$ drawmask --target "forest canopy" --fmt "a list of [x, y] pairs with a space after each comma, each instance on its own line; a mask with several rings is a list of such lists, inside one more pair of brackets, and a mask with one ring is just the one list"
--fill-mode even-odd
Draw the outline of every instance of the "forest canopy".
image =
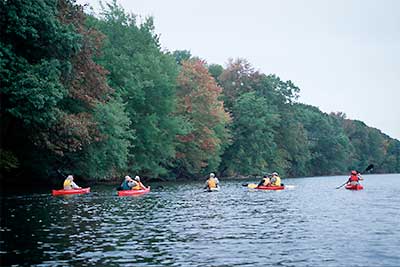
[[275, 171], [286, 177], [344, 174], [353, 169], [361, 170], [373, 162], [377, 173], [400, 173], [400, 142], [359, 121], [347, 119], [345, 114], [340, 112], [327, 114], [315, 107], [297, 102], [300, 90], [291, 80], [285, 81], [276, 75], [259, 72], [246, 59], [230, 59], [226, 65], [210, 64], [186, 50], [169, 52], [162, 49], [151, 17], [140, 21], [136, 15], [128, 13], [114, 1], [104, 5], [99, 15], [95, 16], [85, 13], [83, 7], [70, 0], [30, 0], [12, 1], [0, 0], [0, 33], [1, 133], [0, 164], [2, 179], [15, 179], [34, 176], [47, 180], [56, 179], [59, 173], [72, 173], [86, 180], [109, 180], [130, 173], [152, 178], [197, 178], [211, 171], [223, 176], [252, 175]]

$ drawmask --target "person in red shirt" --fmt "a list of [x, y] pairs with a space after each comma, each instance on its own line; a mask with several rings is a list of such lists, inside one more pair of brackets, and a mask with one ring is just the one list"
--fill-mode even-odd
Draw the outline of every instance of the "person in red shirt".
[[356, 185], [360, 183], [358, 182], [361, 180], [363, 180], [361, 176], [360, 177], [360, 173], [354, 170], [352, 172], [351, 170], [351, 175], [348, 180], [348, 184], [352, 185]]

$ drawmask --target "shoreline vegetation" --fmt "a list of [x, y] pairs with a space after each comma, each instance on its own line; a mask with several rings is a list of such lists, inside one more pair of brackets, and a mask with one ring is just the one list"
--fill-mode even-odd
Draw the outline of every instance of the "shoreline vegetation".
[[301, 90], [291, 81], [284, 81], [274, 74], [265, 74], [257, 70], [245, 59], [228, 59], [226, 65], [210, 64], [188, 50], [166, 51], [162, 49], [151, 16], [140, 21], [136, 15], [127, 13], [115, 0], [104, 5], [99, 15], [85, 13], [84, 8], [69, 0], [32, 1], [0, 1], [0, 30], [1, 136], [0, 159], [1, 183], [25, 184], [31, 181], [60, 184], [60, 173], [73, 174], [78, 180], [90, 183], [119, 182], [126, 174], [161, 180], [200, 179], [213, 172], [219, 177], [252, 177], [274, 171], [287, 178], [347, 174], [349, 170], [361, 170], [371, 163], [375, 164], [374, 173], [400, 173], [400, 142], [358, 120], [347, 119], [343, 112], [324, 113], [316, 107], [297, 102]]

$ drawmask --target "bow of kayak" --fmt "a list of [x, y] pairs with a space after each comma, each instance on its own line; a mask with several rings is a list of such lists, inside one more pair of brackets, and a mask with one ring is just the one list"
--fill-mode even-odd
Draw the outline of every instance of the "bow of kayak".
[[65, 189], [57, 190], [52, 190], [52, 195], [54, 196], [63, 195], [80, 194], [85, 194], [90, 192], [90, 187], [86, 188], [75, 189], [63, 190]]
[[349, 184], [345, 186], [346, 189], [351, 190], [362, 190], [363, 188], [364, 187], [360, 184], [352, 185]]
[[118, 196], [130, 196], [141, 195], [146, 194], [150, 192], [150, 186], [145, 189], [137, 190], [124, 190], [118, 191]]

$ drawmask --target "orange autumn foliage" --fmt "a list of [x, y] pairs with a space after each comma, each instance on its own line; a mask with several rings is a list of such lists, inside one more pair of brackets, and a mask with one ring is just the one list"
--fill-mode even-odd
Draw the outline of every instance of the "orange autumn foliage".
[[220, 152], [221, 138], [215, 129], [222, 126], [222, 128], [231, 121], [230, 115], [225, 111], [223, 103], [219, 98], [221, 94], [222, 90], [208, 71], [204, 61], [197, 60], [182, 61], [182, 66], [181, 71], [177, 78], [178, 88], [177, 94], [178, 98], [178, 114], [184, 117], [190, 122], [192, 131], [184, 136], [180, 135], [176, 137], [180, 143], [177, 150], [177, 158], [184, 158], [188, 161], [186, 164], [192, 166], [197, 171], [202, 168], [207, 167], [209, 158], [210, 159]]

